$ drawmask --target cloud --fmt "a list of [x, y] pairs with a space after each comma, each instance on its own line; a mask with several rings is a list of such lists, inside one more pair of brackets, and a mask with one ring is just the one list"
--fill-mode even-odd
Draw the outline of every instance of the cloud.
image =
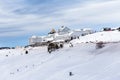
[[120, 2], [119, 0], [96, 0], [98, 1], [93, 0], [89, 1], [90, 0], [83, 1], [85, 0], [71, 0], [67, 1], [63, 0], [44, 0], [46, 1], [40, 0], [14, 0], [10, 1], [10, 0], [3, 1], [1, 0], [0, 3], [1, 3], [0, 12], [0, 28], [3, 27], [5, 28], [2, 30], [0, 30], [1, 33], [0, 36], [17, 36], [26, 34], [30, 34], [39, 33], [50, 29], [54, 27], [56, 28], [59, 26], [65, 25], [66, 26], [78, 26], [78, 28], [82, 28], [79, 26], [88, 26], [95, 27], [90, 25], [104, 24], [108, 24], [119, 25], [120, 17], [120, 13], [119, 9], [120, 5], [119, 6]]
[[77, 24], [84, 23], [89, 22], [89, 23], [91, 22], [95, 24], [97, 23], [108, 22], [113, 22], [113, 20], [117, 21], [117, 23], [119, 19], [116, 17], [120, 17], [118, 14], [120, 13], [119, 9], [120, 5], [119, 6], [120, 2], [120, 1], [109, 1], [105, 2], [101, 2], [97, 3], [98, 2], [93, 3], [95, 2], [91, 3], [87, 3], [83, 6], [76, 6], [76, 7], [65, 10], [63, 10], [56, 13], [58, 13], [62, 15], [62, 18], [60, 18], [66, 20], [70, 20], [74, 22], [76, 23], [74, 24], [79, 23]]

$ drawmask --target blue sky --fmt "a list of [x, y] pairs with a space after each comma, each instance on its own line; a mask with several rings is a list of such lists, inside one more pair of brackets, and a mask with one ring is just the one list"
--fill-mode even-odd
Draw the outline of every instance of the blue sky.
[[119, 27], [120, 25], [120, 9], [119, 11], [120, 5], [120, 0], [0, 0], [0, 46], [8, 46], [27, 45], [28, 43], [28, 38], [32, 36], [33, 35], [44, 35], [53, 28], [58, 29], [61, 25], [67, 26], [73, 29], [76, 28], [78, 29], [79, 28], [89, 27], [95, 29], [100, 29], [103, 27]]

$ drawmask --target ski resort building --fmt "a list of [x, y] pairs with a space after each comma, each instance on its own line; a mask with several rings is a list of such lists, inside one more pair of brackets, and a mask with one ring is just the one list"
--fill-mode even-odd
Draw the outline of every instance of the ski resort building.
[[65, 42], [69, 41], [73, 39], [80, 38], [78, 37], [82, 36], [93, 33], [92, 29], [88, 28], [82, 29], [71, 30], [70, 28], [62, 26], [60, 29], [59, 28], [57, 33], [53, 28], [51, 31], [52, 32], [49, 32], [47, 36], [32, 36], [29, 40], [29, 45], [38, 45], [38, 46], [42, 45], [46, 45], [50, 42]]
[[61, 35], [67, 34], [71, 32], [72, 30], [67, 27], [62, 26], [59, 30], [58, 28], [58, 34]]

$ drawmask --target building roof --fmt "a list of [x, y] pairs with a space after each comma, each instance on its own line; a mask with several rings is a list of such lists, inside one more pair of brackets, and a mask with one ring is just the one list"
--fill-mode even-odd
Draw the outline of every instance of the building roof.
[[58, 32], [70, 32], [72, 30], [67, 27], [61, 27]]

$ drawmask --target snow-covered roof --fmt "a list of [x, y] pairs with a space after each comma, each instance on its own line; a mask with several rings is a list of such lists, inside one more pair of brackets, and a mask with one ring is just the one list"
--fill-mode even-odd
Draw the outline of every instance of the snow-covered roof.
[[84, 28], [83, 31], [93, 30], [91, 28]]
[[59, 30], [59, 32], [68, 32], [72, 30], [67, 27], [61, 27]]
[[33, 36], [30, 38], [43, 38], [47, 36], [45, 36]]
[[50, 38], [45, 38], [45, 41], [51, 41], [55, 39], [52, 37]]
[[80, 29], [74, 29], [74, 31], [83, 31]]
[[30, 38], [37, 38], [37, 36], [33, 36]]
[[62, 39], [60, 40], [55, 40], [52, 42], [62, 42], [66, 41]]

